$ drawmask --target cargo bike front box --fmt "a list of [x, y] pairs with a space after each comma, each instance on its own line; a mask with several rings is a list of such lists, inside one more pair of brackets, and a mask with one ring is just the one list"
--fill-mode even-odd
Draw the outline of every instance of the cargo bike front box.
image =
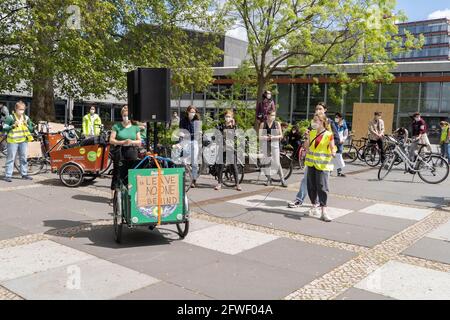
[[119, 188], [115, 190], [113, 207], [114, 215], [114, 231], [115, 241], [121, 243], [123, 225], [133, 228], [138, 227], [147, 227], [152, 230], [159, 225], [166, 225], [175, 224], [180, 238], [184, 238], [187, 234], [189, 229], [189, 205], [185, 191], [184, 174], [185, 168], [160, 168], [160, 172], [158, 168], [137, 168], [127, 170], [127, 176], [125, 179], [121, 178], [119, 184]]

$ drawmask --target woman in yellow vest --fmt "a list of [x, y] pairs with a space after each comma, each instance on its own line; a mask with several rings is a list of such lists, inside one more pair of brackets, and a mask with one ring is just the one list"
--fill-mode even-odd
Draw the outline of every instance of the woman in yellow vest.
[[101, 119], [97, 113], [96, 115], [96, 109], [94, 105], [93, 105], [91, 106], [90, 107], [90, 113], [85, 115], [83, 118], [82, 128], [82, 132], [85, 137], [99, 136], [100, 134], [100, 127], [102, 123]]
[[311, 125], [312, 129], [306, 142], [307, 153], [305, 163], [308, 168], [307, 181], [307, 188], [309, 197], [313, 207], [309, 213], [313, 215], [317, 214], [320, 206], [321, 220], [327, 222], [331, 221], [326, 211], [328, 194], [329, 190], [328, 185], [329, 175], [333, 168], [332, 159], [336, 154], [333, 132], [327, 130], [328, 124], [327, 117], [323, 114], [316, 114]]
[[4, 130], [7, 134], [7, 158], [5, 168], [5, 176], [4, 180], [8, 182], [12, 182], [12, 177], [14, 162], [17, 152], [19, 152], [20, 166], [20, 172], [22, 176], [22, 179], [31, 180], [33, 179], [28, 174], [27, 151], [29, 142], [34, 141], [31, 132], [33, 132], [34, 126], [29, 117], [25, 115], [26, 106], [21, 100], [15, 104], [15, 112], [8, 116], [5, 121], [3, 127]]
[[440, 142], [441, 148], [441, 155], [450, 161], [450, 147], [449, 140], [450, 142], [449, 127], [449, 123], [445, 122], [446, 121], [442, 121], [440, 122], [441, 134]]

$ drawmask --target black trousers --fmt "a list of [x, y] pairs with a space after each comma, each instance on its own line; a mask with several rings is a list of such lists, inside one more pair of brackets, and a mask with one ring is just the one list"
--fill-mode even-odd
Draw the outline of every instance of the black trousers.
[[308, 195], [312, 204], [315, 205], [317, 204], [317, 198], [321, 207], [326, 207], [327, 203], [329, 188], [328, 183], [329, 175], [329, 171], [324, 171], [318, 170], [314, 167], [307, 167], [308, 172], [307, 173], [307, 185]]
[[239, 175], [237, 167], [237, 157], [236, 153], [233, 154], [234, 158], [234, 159], [233, 163], [226, 164], [226, 152], [221, 151], [223, 152], [223, 160], [221, 164], [216, 164], [217, 168], [217, 171], [218, 183], [221, 184], [223, 183], [223, 172], [225, 168], [231, 168], [231, 171], [233, 175], [237, 185], [239, 184]]
[[370, 143], [375, 144], [377, 144], [380, 150], [381, 163], [382, 162], [384, 162], [385, 158], [383, 139], [379, 139], [377, 140], [370, 140]]
[[115, 146], [115, 147], [111, 149], [112, 156], [113, 162], [113, 171], [111, 185], [111, 190], [114, 190], [120, 186], [121, 172], [127, 172], [128, 168], [124, 168], [123, 164], [126, 161], [136, 161], [138, 158], [138, 152], [136, 147], [119, 147]]

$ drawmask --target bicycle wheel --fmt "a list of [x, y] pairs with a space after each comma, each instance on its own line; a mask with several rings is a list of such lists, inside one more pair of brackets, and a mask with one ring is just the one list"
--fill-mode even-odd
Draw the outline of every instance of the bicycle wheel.
[[79, 166], [72, 163], [70, 163], [63, 165], [63, 166], [60, 170], [59, 176], [61, 181], [65, 186], [70, 187], [77, 187], [82, 183], [84, 178], [82, 170]]
[[390, 172], [395, 164], [396, 163], [397, 155], [392, 153], [387, 156], [385, 160], [380, 167], [378, 173], [378, 178], [380, 181], [384, 179]]
[[[290, 157], [285, 154], [281, 154], [280, 156], [280, 160], [283, 173], [284, 177], [284, 180], [286, 180], [291, 176], [293, 169], [293, 161]], [[272, 178], [272, 181], [276, 182], [280, 182], [282, 180], [277, 178]]]
[[371, 167], [375, 167], [379, 164], [381, 159], [379, 150], [378, 149], [376, 146], [371, 146], [366, 149], [364, 153], [364, 159], [365, 163]]
[[449, 174], [449, 165], [447, 161], [442, 156], [431, 154], [426, 158], [419, 162], [418, 169], [418, 174], [421, 179], [425, 182], [429, 184], [438, 184], [446, 180]]
[[[234, 177], [233, 168], [231, 165], [227, 165], [224, 170], [222, 180], [224, 185], [228, 187], [234, 187], [236, 186], [236, 182]], [[241, 183], [242, 183], [244, 177], [244, 173], [243, 166], [239, 164], [237, 165], [239, 185]]]
[[344, 162], [347, 163], [352, 163], [358, 159], [358, 151], [354, 145], [344, 145], [343, 148], [343, 154], [342, 154]]
[[[28, 158], [27, 161], [27, 174], [30, 175], [36, 175], [42, 171], [46, 165], [46, 161], [45, 158], [37, 157], [35, 158]], [[14, 164], [15, 169], [20, 173], [20, 161], [18, 157], [16, 157]]]

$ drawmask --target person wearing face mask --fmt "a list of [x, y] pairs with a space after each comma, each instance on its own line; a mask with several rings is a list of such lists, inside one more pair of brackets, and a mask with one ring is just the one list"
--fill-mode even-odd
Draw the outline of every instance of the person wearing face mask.
[[321, 219], [322, 220], [329, 223], [331, 220], [326, 212], [329, 188], [328, 187], [329, 174], [333, 169], [332, 158], [336, 156], [335, 146], [333, 133], [327, 130], [328, 120], [324, 114], [316, 114], [311, 125], [312, 129], [309, 134], [308, 138], [306, 142], [307, 154], [305, 164], [308, 168], [307, 185], [308, 194], [313, 207], [309, 212], [309, 214], [316, 215], [320, 207]]
[[385, 134], [385, 129], [384, 122], [381, 118], [382, 114], [381, 112], [375, 112], [374, 114], [374, 118], [373, 120], [369, 122], [368, 129], [368, 137], [370, 141], [370, 143], [375, 144], [377, 144], [380, 151], [381, 159], [381, 163], [383, 163], [385, 158], [384, 147], [383, 139]]
[[[239, 184], [239, 177], [237, 163], [237, 158], [235, 140], [237, 127], [235, 123], [234, 114], [232, 110], [225, 110], [225, 122], [217, 127], [217, 128], [221, 133], [224, 140], [225, 148], [221, 144], [219, 147], [219, 154], [221, 151], [224, 155], [220, 162], [216, 164], [218, 172], [218, 183], [215, 188], [215, 190], [219, 190], [222, 188], [223, 180], [223, 171], [226, 166], [230, 166], [233, 175], [236, 182], [236, 191], [243, 191]], [[227, 159], [227, 155], [233, 156], [233, 160], [231, 161]]]
[[[320, 102], [316, 105], [315, 112], [315, 116], [319, 115], [323, 115], [327, 120], [326, 124], [326, 128], [328, 131], [333, 133], [333, 137], [336, 145], [339, 140], [338, 130], [336, 126], [335, 122], [326, 116], [327, 108], [326, 104], [324, 102]], [[301, 180], [299, 192], [298, 192], [294, 201], [288, 203], [288, 208], [297, 208], [302, 206], [306, 198], [308, 191], [307, 192], [308, 170], [307, 166], [304, 171], [304, 175], [302, 180]], [[310, 122], [311, 124], [305, 134], [307, 137], [312, 129], [313, 130], [312, 126], [314, 119]]]
[[428, 152], [431, 152], [431, 145], [429, 141], [427, 133], [428, 131], [428, 127], [425, 121], [421, 117], [420, 113], [416, 112], [413, 116], [412, 129], [412, 142], [410, 148], [410, 157], [413, 162], [415, 158], [415, 154], [419, 148], [418, 144], [422, 144], [426, 145]]
[[337, 148], [337, 152], [335, 160], [335, 166], [337, 169], [337, 176], [340, 177], [345, 177], [345, 174], [342, 173], [342, 169], [345, 167], [345, 163], [342, 156], [344, 143], [347, 140], [349, 131], [346, 122], [340, 113], [336, 113], [334, 122], [335, 122], [339, 136], [339, 142], [340, 143], [336, 144]]
[[194, 106], [189, 106], [186, 111], [185, 117], [180, 120], [180, 129], [184, 130], [186, 135], [181, 132], [181, 136], [183, 148], [183, 155], [190, 155], [190, 163], [192, 167], [192, 181], [191, 188], [196, 188], [196, 182], [199, 176], [198, 172], [199, 166], [198, 167], [199, 142], [202, 132], [200, 117], [197, 110]]
[[4, 120], [3, 129], [7, 135], [7, 158], [5, 168], [5, 176], [4, 180], [7, 182], [12, 182], [12, 177], [14, 162], [17, 152], [19, 153], [20, 165], [20, 171], [22, 179], [31, 180], [33, 179], [28, 174], [27, 152], [28, 150], [28, 142], [32, 142], [33, 140], [31, 133], [34, 129], [34, 125], [29, 117], [25, 113], [26, 105], [21, 100], [15, 104], [15, 111]]
[[262, 123], [268, 120], [268, 117], [271, 113], [276, 112], [276, 107], [274, 101], [273, 101], [271, 92], [266, 90], [263, 94], [262, 99], [257, 105], [256, 110], [255, 131], [258, 131], [260, 127], [261, 123]]
[[121, 109], [122, 121], [115, 124], [112, 128], [110, 139], [110, 143], [112, 147], [111, 151], [113, 160], [113, 173], [111, 187], [112, 192], [119, 187], [120, 171], [120, 166], [123, 162], [137, 160], [138, 156], [138, 148], [141, 144], [140, 128], [136, 125], [133, 125], [128, 116], [128, 107], [125, 106]]
[[82, 134], [86, 137], [100, 136], [100, 127], [102, 123], [101, 119], [97, 113], [96, 115], [96, 108], [93, 104], [90, 107], [90, 112], [83, 117], [82, 130]]
[[263, 155], [266, 162], [263, 171], [267, 179], [265, 185], [269, 187], [272, 183], [272, 176], [277, 173], [280, 177], [281, 182], [283, 187], [288, 187], [285, 181], [280, 159], [280, 143], [282, 138], [283, 140], [283, 135], [280, 123], [276, 121], [276, 112], [271, 112], [268, 119], [260, 124], [259, 132], [260, 134], [261, 146]]

